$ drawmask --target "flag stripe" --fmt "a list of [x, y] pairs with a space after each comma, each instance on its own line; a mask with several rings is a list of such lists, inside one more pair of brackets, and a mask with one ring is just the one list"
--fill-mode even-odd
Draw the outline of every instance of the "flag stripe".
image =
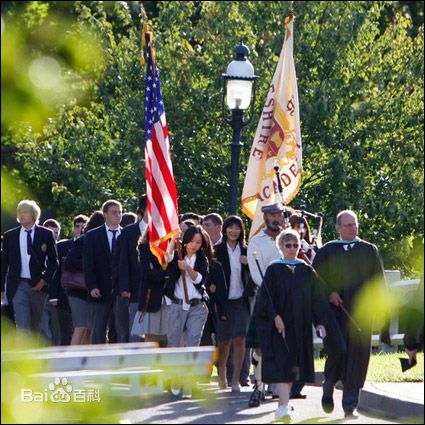
[[[158, 169], [154, 169], [152, 174], [153, 198], [158, 205], [163, 204], [158, 208], [160, 208], [161, 218], [164, 214], [168, 217], [168, 221], [172, 221], [175, 217], [174, 218], [175, 210], [175, 205], [173, 201], [172, 197], [170, 193], [170, 187], [172, 187], [172, 175], [170, 180], [167, 183], [164, 178], [164, 174], [160, 173]], [[158, 159], [160, 155], [156, 155], [156, 152], [151, 152], [150, 156], [159, 163]], [[164, 228], [169, 228], [170, 226], [167, 222]], [[169, 217], [167, 212], [170, 213]]]
[[[171, 164], [167, 164], [167, 162], [164, 156], [163, 146], [160, 133], [158, 139], [159, 143], [153, 145], [152, 153], [155, 157], [161, 173], [162, 179], [169, 194], [169, 198], [173, 203], [176, 209], [177, 198], [177, 194], [173, 176], [173, 172]], [[154, 174], [154, 178], [158, 178], [158, 174]], [[157, 135], [156, 130], [154, 130], [154, 134]], [[168, 152], [164, 155], [168, 156]]]
[[[153, 176], [152, 172], [149, 171], [148, 179], [150, 188], [150, 201], [151, 211], [152, 217], [155, 217], [155, 224], [152, 220], [153, 230], [153, 241], [159, 239], [166, 234], [169, 227], [170, 226], [166, 211], [162, 210], [162, 202], [161, 193], [159, 189]], [[154, 158], [152, 154], [149, 153], [149, 157], [152, 162]], [[165, 218], [167, 218], [167, 223], [165, 223]]]

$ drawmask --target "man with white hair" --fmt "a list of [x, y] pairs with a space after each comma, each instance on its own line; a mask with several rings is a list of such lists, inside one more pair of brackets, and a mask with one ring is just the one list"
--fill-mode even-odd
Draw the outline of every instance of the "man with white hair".
[[[325, 365], [322, 404], [323, 410], [327, 413], [332, 412], [334, 407], [333, 396], [333, 390], [336, 383], [341, 380], [343, 384], [343, 392], [342, 405], [347, 419], [354, 419], [358, 417], [356, 410], [359, 400], [359, 393], [365, 382], [371, 349], [372, 322], [375, 315], [375, 309], [363, 307], [361, 315], [362, 321], [359, 329], [343, 310], [353, 317], [353, 311], [358, 308], [360, 299], [375, 281], [382, 285], [380, 289], [384, 295], [386, 289], [383, 265], [380, 254], [376, 246], [358, 238], [358, 232], [359, 226], [356, 214], [350, 210], [344, 210], [337, 215], [336, 230], [340, 234], [340, 238], [326, 244], [318, 251], [314, 260], [314, 266], [321, 278], [325, 282], [330, 304], [335, 315], [346, 344], [346, 352], [334, 352], [328, 349], [328, 356]], [[384, 342], [389, 343], [389, 335], [385, 335]], [[384, 302], [380, 298], [377, 302]]]
[[41, 213], [40, 208], [34, 200], [22, 200], [17, 207], [17, 221], [21, 225], [4, 233], [3, 250], [1, 260], [1, 298], [3, 303], [6, 289], [7, 299], [12, 301], [15, 314], [15, 321], [17, 328], [28, 330], [39, 331], [44, 304], [48, 293], [48, 287], [51, 283], [58, 268], [58, 260], [54, 237], [52, 231], [37, 224]]

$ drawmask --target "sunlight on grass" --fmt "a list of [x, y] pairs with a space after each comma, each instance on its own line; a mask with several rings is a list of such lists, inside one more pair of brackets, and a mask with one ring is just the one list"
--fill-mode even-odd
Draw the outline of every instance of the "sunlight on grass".
[[[424, 382], [424, 353], [418, 353], [417, 358], [417, 365], [411, 369], [403, 373], [401, 370], [399, 358], [408, 358], [404, 352], [397, 353], [382, 353], [371, 355], [367, 377], [367, 381], [372, 382]], [[315, 359], [315, 371], [324, 371], [325, 358]]]

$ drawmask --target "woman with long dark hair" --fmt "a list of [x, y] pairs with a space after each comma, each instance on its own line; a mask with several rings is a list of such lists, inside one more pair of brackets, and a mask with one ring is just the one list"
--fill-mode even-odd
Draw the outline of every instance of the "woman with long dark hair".
[[175, 347], [180, 346], [181, 338], [184, 333], [184, 346], [199, 346], [204, 326], [208, 316], [208, 309], [206, 305], [207, 297], [205, 285], [209, 269], [208, 257], [211, 257], [211, 245], [208, 236], [200, 225], [196, 225], [187, 229], [183, 235], [181, 260], [175, 253], [174, 258], [168, 267], [170, 278], [166, 286], [165, 294], [171, 299], [168, 314], [168, 327], [167, 332], [168, 346]]
[[245, 354], [245, 339], [250, 316], [248, 300], [244, 291], [249, 279], [249, 271], [247, 257], [247, 247], [245, 239], [245, 229], [242, 220], [236, 216], [230, 216], [223, 222], [223, 239], [221, 243], [215, 246], [215, 254], [217, 259], [223, 267], [226, 283], [226, 311], [217, 317], [217, 336], [219, 355], [219, 386], [223, 389], [227, 388], [226, 375], [226, 367], [230, 346], [233, 345], [233, 361], [232, 392], [240, 392], [239, 378]]

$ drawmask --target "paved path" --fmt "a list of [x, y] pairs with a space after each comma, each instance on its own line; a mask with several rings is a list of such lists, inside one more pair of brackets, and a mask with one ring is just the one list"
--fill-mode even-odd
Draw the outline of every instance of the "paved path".
[[[270, 423], [274, 422], [274, 412], [277, 407], [277, 400], [267, 400], [258, 408], [248, 408], [247, 405], [251, 391], [251, 388], [242, 388], [242, 392], [238, 394], [231, 393], [230, 390], [224, 391], [217, 390], [217, 383], [199, 385], [192, 399], [183, 399], [179, 397], [173, 397], [167, 393], [152, 399], [138, 400], [134, 409], [127, 412], [121, 416], [122, 423], [182, 424], [220, 424], [224, 423], [237, 424], [251, 423], [255, 424]], [[321, 396], [321, 388], [316, 386], [308, 386], [302, 392], [308, 395], [306, 400], [291, 400], [290, 404], [294, 406], [293, 423], [325, 423], [388, 424], [403, 423], [402, 421], [392, 420], [362, 412], [359, 420], [345, 421], [341, 403], [342, 394], [340, 390], [335, 390], [335, 410], [329, 416], [322, 411], [320, 402]]]
[[424, 382], [412, 383], [405, 383], [368, 383], [365, 387], [366, 391], [370, 389], [377, 393], [402, 400], [410, 402], [424, 403]]
[[421, 417], [423, 424], [424, 410], [424, 382], [405, 383], [366, 383], [361, 396], [360, 406], [370, 411], [386, 412], [388, 417]]

